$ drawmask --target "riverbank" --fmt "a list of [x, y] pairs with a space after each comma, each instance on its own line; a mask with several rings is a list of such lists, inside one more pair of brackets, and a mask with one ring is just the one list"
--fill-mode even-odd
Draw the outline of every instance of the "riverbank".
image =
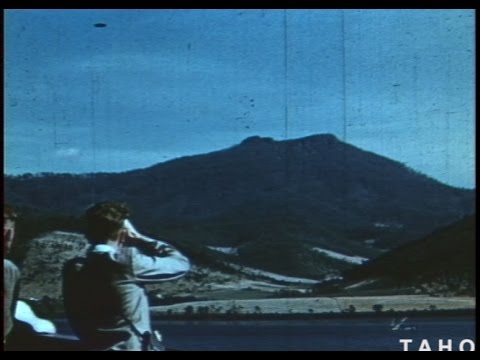
[[190, 315], [180, 314], [160, 315], [156, 314], [152, 315], [152, 319], [156, 321], [216, 321], [220, 322], [241, 321], [278, 321], [286, 320], [291, 321], [296, 320], [300, 321], [323, 320], [350, 320], [357, 319], [362, 320], [386, 318], [391, 320], [393, 318], [399, 319], [405, 317], [414, 318], [418, 317], [436, 319], [434, 318], [448, 319], [452, 318], [471, 319], [475, 319], [475, 309], [465, 310], [458, 310], [408, 311], [390, 311], [374, 313], [373, 312], [335, 313], [325, 313], [303, 314], [299, 313], [285, 314], [192, 314]]
[[397, 295], [393, 296], [336, 297], [289, 298], [271, 299], [223, 300], [195, 301], [163, 306], [156, 306], [151, 308], [152, 316], [156, 318], [250, 318], [306, 317], [311, 318], [330, 316], [350, 316], [360, 314], [370, 315], [374, 314], [411, 313], [425, 312], [429, 314], [455, 312], [475, 312], [475, 297], [454, 297], [446, 298], [418, 295]]

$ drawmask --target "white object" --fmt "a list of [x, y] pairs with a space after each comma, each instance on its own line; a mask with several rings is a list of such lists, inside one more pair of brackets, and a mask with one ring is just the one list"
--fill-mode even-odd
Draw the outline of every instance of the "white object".
[[128, 232], [128, 236], [132, 237], [133, 238], [140, 239], [146, 242], [156, 243], [160, 243], [168, 246], [172, 246], [165, 242], [157, 239], [153, 239], [139, 233], [134, 227], [128, 219], [124, 219], [124, 227]]
[[31, 325], [36, 332], [40, 333], [44, 333], [55, 334], [56, 332], [56, 327], [51, 321], [37, 317], [31, 308], [26, 302], [19, 300], [16, 305], [15, 316], [16, 319], [27, 323]]

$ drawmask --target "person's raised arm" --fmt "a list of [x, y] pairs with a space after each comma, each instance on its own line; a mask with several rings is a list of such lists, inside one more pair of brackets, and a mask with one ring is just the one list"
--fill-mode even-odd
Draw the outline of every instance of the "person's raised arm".
[[163, 241], [153, 239], [145, 236], [139, 233], [128, 220], [125, 220], [124, 225], [128, 233], [126, 243], [135, 246], [132, 250], [132, 264], [134, 275], [139, 281], [147, 283], [152, 283], [180, 278], [186, 274], [190, 269], [190, 261], [175, 248]]

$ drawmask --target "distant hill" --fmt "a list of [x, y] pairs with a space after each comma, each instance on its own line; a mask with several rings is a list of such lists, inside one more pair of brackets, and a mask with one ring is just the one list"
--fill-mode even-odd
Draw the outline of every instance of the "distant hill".
[[347, 290], [376, 289], [410, 289], [418, 293], [427, 293], [433, 295], [475, 295], [475, 238], [476, 216], [469, 216], [453, 224], [435, 231], [423, 238], [400, 247], [352, 271], [346, 271], [343, 285]]
[[252, 137], [231, 148], [206, 154], [176, 159], [147, 168], [121, 173], [107, 173], [76, 175], [66, 174], [52, 174], [7, 176], [5, 180], [5, 195], [7, 200], [24, 208], [27, 213], [46, 213], [54, 215], [79, 216], [90, 203], [107, 199], [126, 201], [133, 210], [132, 220], [140, 228], [173, 241], [177, 240], [192, 244], [233, 247], [236, 251], [235, 260], [246, 265], [298, 276], [324, 276], [352, 265], [312, 252], [314, 246], [348, 255], [372, 258], [474, 212], [475, 191], [451, 187], [418, 173], [397, 162], [342, 142], [332, 135], [323, 134], [293, 140], [277, 141], [270, 138]]
[[[85, 256], [88, 247], [88, 243], [86, 239], [82, 234], [60, 231], [54, 231], [45, 233], [33, 239], [29, 244], [26, 257], [22, 267], [22, 277], [21, 296], [27, 298], [31, 297], [36, 298], [41, 298], [45, 296], [57, 299], [61, 298], [61, 275], [63, 264], [68, 260], [78, 256]], [[189, 251], [189, 257], [194, 256], [196, 266], [192, 273], [187, 276], [191, 282], [199, 277], [199, 274], [203, 272], [200, 267], [203, 269], [207, 264], [215, 265], [215, 261], [202, 258], [195, 249]], [[162, 286], [163, 290], [171, 288], [170, 283], [164, 283]], [[211, 267], [209, 273], [215, 272]], [[178, 281], [171, 283], [178, 284]]]

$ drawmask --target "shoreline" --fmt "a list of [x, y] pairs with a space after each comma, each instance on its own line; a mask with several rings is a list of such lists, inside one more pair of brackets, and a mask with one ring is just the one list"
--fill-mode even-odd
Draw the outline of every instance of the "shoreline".
[[295, 316], [304, 317], [345, 316], [355, 316], [359, 314], [380, 315], [386, 313], [392, 314], [397, 313], [415, 313], [424, 312], [429, 313], [451, 311], [474, 311], [476, 307], [475, 298], [471, 297], [454, 297], [444, 298], [421, 295], [396, 295], [392, 296], [335, 297], [315, 297], [237, 300], [212, 300], [188, 302], [162, 306], [151, 307], [152, 317], [180, 317], [195, 318], [218, 317], [266, 317]]
[[327, 320], [380, 319], [388, 319], [405, 317], [418, 318], [446, 319], [451, 318], [471, 319], [476, 320], [476, 313], [475, 309], [453, 309], [455, 310], [417, 311], [404, 311], [392, 312], [390, 311], [378, 313], [370, 312], [346, 313], [328, 313], [306, 314], [295, 313], [293, 314], [198, 314], [186, 315], [182, 314], [170, 315], [164, 315], [152, 314], [152, 321], [275, 321], [296, 320], [300, 321]]
[[[316, 297], [230, 300], [213, 300], [185, 302], [168, 305], [150, 307], [151, 319], [191, 320], [216, 319], [222, 320], [241, 319], [251, 320], [266, 319], [317, 319], [383, 317], [418, 316], [418, 315], [439, 317], [464, 315], [469, 316], [474, 316], [476, 311], [476, 297], [448, 297], [444, 298], [420, 295], [398, 295], [392, 296], [338, 297]], [[37, 311], [42, 318], [64, 318], [63, 306], [52, 311]]]

